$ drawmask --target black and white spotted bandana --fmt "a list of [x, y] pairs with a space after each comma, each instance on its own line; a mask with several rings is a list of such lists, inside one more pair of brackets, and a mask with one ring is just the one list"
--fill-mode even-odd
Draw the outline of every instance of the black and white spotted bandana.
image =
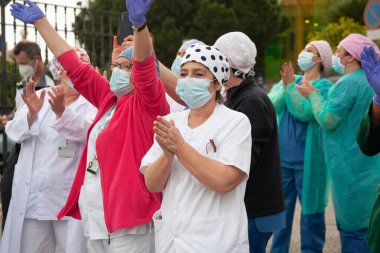
[[215, 77], [220, 84], [223, 85], [227, 82], [230, 76], [230, 69], [228, 61], [226, 57], [217, 49], [213, 46], [204, 45], [196, 44], [187, 49], [185, 54], [182, 59], [181, 66], [187, 62], [191, 62], [191, 61], [203, 64], [204, 66], [208, 68]]

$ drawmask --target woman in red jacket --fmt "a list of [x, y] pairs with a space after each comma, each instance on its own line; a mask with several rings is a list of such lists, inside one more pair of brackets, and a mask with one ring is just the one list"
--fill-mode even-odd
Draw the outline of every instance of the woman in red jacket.
[[88, 133], [88, 143], [84, 150], [70, 194], [65, 205], [57, 217], [71, 216], [83, 220], [85, 227], [85, 234], [88, 238], [88, 252], [133, 252], [150, 252], [153, 238], [152, 214], [161, 206], [157, 195], [148, 191], [144, 183], [144, 176], [138, 171], [143, 156], [153, 143], [153, 133], [152, 124], [158, 115], [165, 115], [170, 111], [165, 98], [165, 92], [164, 87], [157, 74], [155, 57], [145, 18], [152, 0], [144, 1], [126, 1], [130, 19], [134, 27], [134, 51], [123, 52], [113, 65], [113, 71], [110, 83], [96, 72], [92, 66], [81, 62], [73, 50], [58, 34], [50, 24], [38, 6], [28, 0], [26, 6], [16, 2], [12, 7], [11, 12], [14, 17], [24, 22], [33, 24], [44, 39], [49, 48], [57, 58], [74, 84], [74, 88], [98, 109], [98, 113]]

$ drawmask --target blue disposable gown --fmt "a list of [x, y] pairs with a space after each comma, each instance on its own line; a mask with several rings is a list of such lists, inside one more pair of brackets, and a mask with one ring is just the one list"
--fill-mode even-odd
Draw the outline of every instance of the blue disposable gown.
[[[296, 75], [295, 82], [289, 85], [284, 90], [282, 81], [275, 85], [268, 95], [275, 107], [278, 118], [278, 122], [282, 122], [282, 117], [285, 106], [291, 115], [301, 122], [308, 123], [308, 125], [304, 155], [304, 169], [302, 193], [302, 214], [309, 214], [324, 212], [328, 200], [329, 182], [327, 171], [324, 159], [322, 140], [322, 130], [316, 121], [314, 117], [311, 104], [309, 100], [300, 95], [296, 88], [296, 83], [300, 83], [303, 76]], [[332, 82], [326, 78], [322, 78], [311, 82], [313, 86], [317, 88], [322, 98], [326, 98], [328, 91], [332, 86]]]
[[368, 108], [374, 94], [372, 89], [369, 85], [363, 70], [360, 69], [356, 71], [342, 76], [334, 86], [330, 90], [326, 100], [320, 92], [312, 93], [309, 98], [311, 102], [314, 115], [319, 124], [324, 130], [324, 136], [326, 164], [332, 180], [332, 191], [334, 207], [337, 220], [344, 232], [351, 232], [368, 227], [371, 213], [376, 197], [376, 188], [380, 179], [380, 156], [368, 157], [362, 154], [357, 143], [355, 134], [361, 120]]

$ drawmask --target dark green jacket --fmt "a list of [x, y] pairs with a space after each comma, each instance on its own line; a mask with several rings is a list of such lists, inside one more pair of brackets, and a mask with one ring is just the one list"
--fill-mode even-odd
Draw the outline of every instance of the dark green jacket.
[[[367, 113], [363, 118], [357, 131], [357, 141], [360, 148], [363, 153], [369, 156], [374, 156], [380, 152], [380, 125], [375, 125], [370, 116], [372, 109], [372, 104]], [[380, 187], [377, 192], [377, 198], [372, 214], [371, 220], [369, 225], [368, 230], [366, 241], [372, 253], [380, 253]]]

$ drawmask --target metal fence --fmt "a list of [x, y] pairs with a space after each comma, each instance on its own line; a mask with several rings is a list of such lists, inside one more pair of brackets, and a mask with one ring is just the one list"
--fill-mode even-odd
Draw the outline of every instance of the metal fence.
[[[48, 20], [55, 28], [62, 37], [72, 46], [76, 45], [86, 49], [91, 59], [92, 64], [104, 68], [108, 65], [112, 50], [113, 37], [116, 32], [119, 21], [119, 14], [107, 11], [97, 12], [91, 12], [87, 9], [79, 5], [75, 6], [68, 6], [57, 4], [53, 4], [36, 2], [45, 13]], [[20, 80], [17, 70], [17, 66], [13, 61], [11, 51], [20, 40], [25, 39], [36, 42], [40, 45], [43, 59], [47, 65], [53, 56], [40, 36], [34, 26], [25, 24], [17, 20], [10, 15], [10, 0], [0, 0], [1, 6], [1, 50], [2, 56], [0, 88], [1, 88], [0, 105], [0, 115], [7, 114], [13, 109], [14, 105], [15, 84]], [[0, 128], [0, 141], [2, 138], [2, 144], [0, 143], [1, 158], [0, 169], [5, 164], [7, 157], [8, 144], [4, 131]]]

